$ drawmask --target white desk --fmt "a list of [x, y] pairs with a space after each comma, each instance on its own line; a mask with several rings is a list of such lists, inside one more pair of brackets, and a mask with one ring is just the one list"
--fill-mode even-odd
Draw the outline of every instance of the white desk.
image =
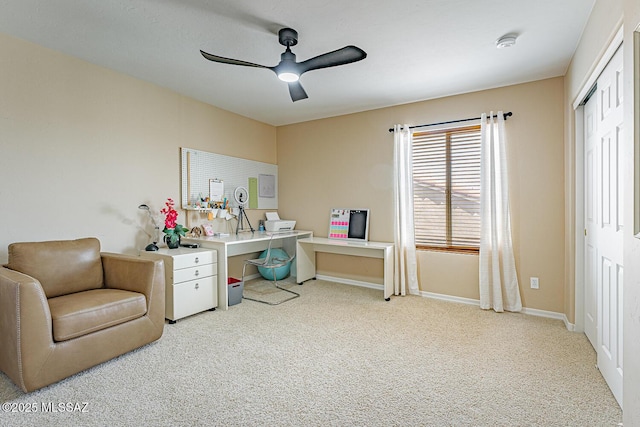
[[242, 232], [224, 237], [216, 237], [182, 238], [181, 242], [187, 244], [194, 243], [198, 244], [200, 248], [215, 249], [217, 253], [218, 304], [219, 309], [228, 310], [228, 257], [238, 255], [258, 252], [267, 249], [272, 235], [274, 241], [272, 247], [281, 247], [290, 254], [296, 250], [295, 239], [306, 238], [312, 237], [313, 233], [310, 231], [302, 231], [294, 230], [283, 232]]
[[349, 240], [345, 240], [331, 239], [319, 237], [310, 237], [297, 240], [296, 258], [297, 262], [297, 282], [300, 284], [305, 281], [314, 278], [316, 274], [316, 261], [315, 252], [321, 252], [383, 259], [383, 279], [384, 299], [388, 301], [394, 290], [394, 244], [390, 243], [374, 242], [360, 242]]

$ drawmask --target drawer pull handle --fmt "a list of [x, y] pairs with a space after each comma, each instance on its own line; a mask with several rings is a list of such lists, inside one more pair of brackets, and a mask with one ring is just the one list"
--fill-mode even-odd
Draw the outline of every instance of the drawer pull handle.
[[197, 256], [195, 259], [195, 263], [199, 263], [199, 259]]
[[197, 269], [194, 274], [196, 277], [199, 276], [199, 272]]
[[199, 289], [199, 284], [197, 283], [196, 282], [195, 287], [196, 290]]

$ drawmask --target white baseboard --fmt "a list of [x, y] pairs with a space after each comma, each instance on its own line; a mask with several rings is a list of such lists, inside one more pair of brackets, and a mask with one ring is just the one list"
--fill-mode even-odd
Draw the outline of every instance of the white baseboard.
[[525, 314], [555, 319], [563, 321], [567, 330], [571, 331], [575, 331], [575, 324], [569, 323], [568, 319], [564, 313], [553, 312], [549, 311], [534, 309], [527, 308], [523, 308], [522, 312]]
[[[575, 331], [575, 325], [569, 322], [565, 314], [556, 312], [523, 307], [521, 313], [529, 315], [562, 320], [569, 331]], [[480, 305], [479, 300], [434, 293], [421, 291], [420, 294], [424, 297], [447, 301], [467, 304], [479, 306]]]
[[423, 297], [441, 300], [445, 301], [461, 303], [471, 305], [479, 306], [479, 300], [442, 294], [434, 293], [430, 292], [420, 291], [420, 295]]
[[316, 278], [322, 280], [345, 284], [357, 286], [385, 291], [383, 285], [369, 282], [360, 281], [349, 279], [323, 275], [317, 275]]
[[[575, 331], [575, 325], [569, 322], [565, 314], [561, 313], [543, 310], [528, 308], [524, 307], [521, 312], [521, 313], [529, 315], [555, 319], [563, 321], [568, 331]], [[323, 275], [317, 275], [316, 278], [322, 280], [345, 284], [380, 290], [384, 290], [383, 285], [374, 283], [336, 277]], [[480, 304], [479, 300], [442, 294], [421, 291], [419, 296], [440, 300], [479, 306]]]

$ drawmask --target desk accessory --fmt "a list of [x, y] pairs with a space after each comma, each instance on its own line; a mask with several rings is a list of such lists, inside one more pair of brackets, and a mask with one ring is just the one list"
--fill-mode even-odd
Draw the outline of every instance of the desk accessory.
[[248, 190], [244, 187], [237, 187], [234, 192], [234, 198], [239, 207], [238, 221], [236, 229], [236, 233], [237, 235], [240, 229], [244, 230], [244, 225], [243, 220], [246, 219], [248, 225], [251, 231], [251, 232], [255, 232], [248, 218], [244, 207], [248, 200]]
[[334, 209], [331, 210], [330, 218], [329, 233], [328, 237], [331, 239], [344, 239], [364, 241], [368, 241], [369, 221], [369, 209]]
[[159, 249], [157, 245], [159, 238], [159, 227], [155, 219], [151, 213], [149, 206], [145, 204], [141, 204], [138, 208], [146, 211], [154, 226], [154, 234], [155, 235], [151, 236], [154, 241], [145, 247], [145, 251], [156, 251]]
[[203, 224], [202, 227], [202, 229], [205, 235], [208, 236], [213, 236], [214, 234], [213, 226], [210, 224]]
[[273, 232], [291, 230], [295, 229], [296, 221], [294, 220], [281, 220], [277, 212], [266, 212], [265, 215], [267, 220], [264, 223], [266, 231]]

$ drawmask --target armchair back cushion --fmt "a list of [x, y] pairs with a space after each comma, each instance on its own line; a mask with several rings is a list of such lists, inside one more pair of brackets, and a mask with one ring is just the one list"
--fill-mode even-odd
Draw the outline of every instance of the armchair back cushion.
[[104, 283], [99, 239], [94, 238], [85, 238], [69, 241], [25, 242], [9, 244], [7, 268], [23, 273], [36, 279], [40, 282], [47, 298], [51, 298], [72, 293], [102, 288]]

